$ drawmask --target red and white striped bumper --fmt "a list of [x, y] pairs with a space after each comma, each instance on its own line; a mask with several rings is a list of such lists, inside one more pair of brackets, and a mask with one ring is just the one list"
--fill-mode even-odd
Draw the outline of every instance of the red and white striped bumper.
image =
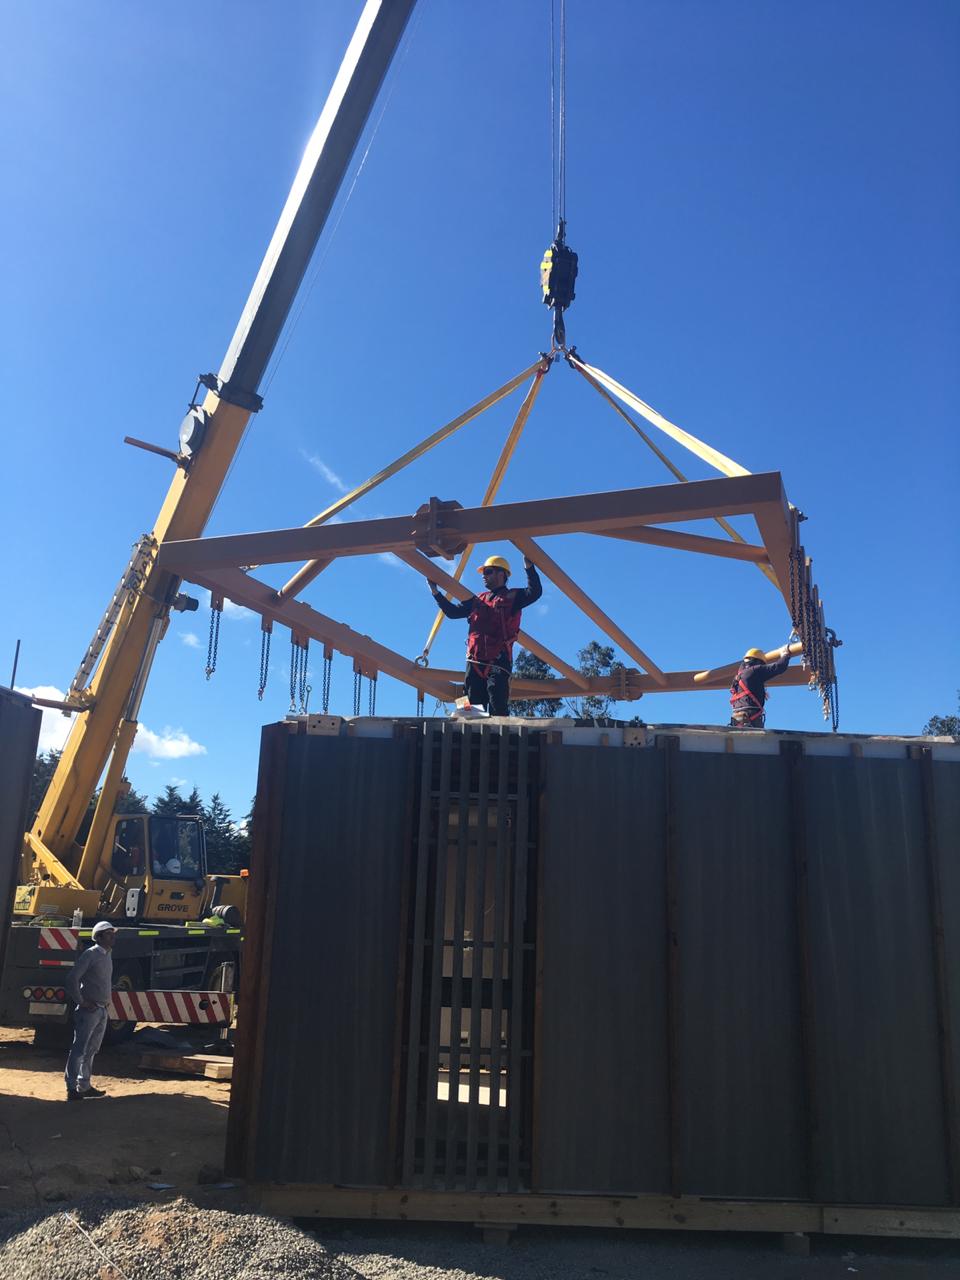
[[229, 1024], [231, 1017], [231, 999], [228, 993], [217, 992], [152, 990], [148, 991], [115, 991], [108, 1007], [108, 1016], [113, 1020], [156, 1022], [175, 1024]]

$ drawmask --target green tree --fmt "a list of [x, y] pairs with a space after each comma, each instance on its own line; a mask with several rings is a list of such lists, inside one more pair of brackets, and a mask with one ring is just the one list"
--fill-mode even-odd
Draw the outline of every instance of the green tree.
[[[559, 699], [542, 698], [540, 699], [522, 699], [512, 700], [509, 704], [510, 715], [535, 718], [553, 718], [560, 712], [563, 702]], [[513, 677], [517, 679], [534, 680], [545, 680], [554, 676], [551, 668], [539, 657], [521, 648], [514, 663]]]
[[[624, 669], [624, 664], [615, 657], [615, 651], [613, 647], [594, 640], [578, 651], [578, 665], [581, 672], [586, 676], [594, 677], [611, 675]], [[609, 716], [616, 700], [608, 694], [595, 694], [567, 700], [567, 704], [577, 719], [595, 719]]]
[[[509, 705], [512, 715], [537, 717], [554, 717], [563, 710], [577, 719], [595, 719], [609, 716], [617, 700], [606, 694], [589, 694], [578, 698], [556, 699], [547, 698], [512, 700]], [[594, 640], [578, 651], [578, 667], [583, 674], [591, 677], [611, 675], [623, 669], [625, 665], [616, 658], [614, 648]], [[543, 660], [525, 650], [520, 650], [514, 665], [514, 676], [530, 680], [544, 680], [552, 678], [553, 672]]]
[[62, 752], [52, 749], [46, 752], [42, 752], [36, 757], [31, 784], [28, 811], [28, 826], [32, 826]]
[[201, 816], [204, 811], [203, 802], [197, 787], [194, 785], [189, 796], [184, 800], [180, 812], [193, 815]]
[[153, 814], [159, 816], [174, 816], [185, 811], [185, 802], [179, 791], [178, 785], [167, 784], [163, 795], [156, 797], [152, 810]]
[[[936, 715], [932, 716], [924, 726], [921, 732], [925, 735], [934, 736], [951, 736], [960, 739], [960, 714], [953, 714], [944, 716]], [[960, 712], [960, 690], [958, 690], [958, 712]]]
[[211, 874], [238, 875], [242, 865], [243, 839], [227, 807], [217, 792], [203, 811], [207, 854], [208, 869]]

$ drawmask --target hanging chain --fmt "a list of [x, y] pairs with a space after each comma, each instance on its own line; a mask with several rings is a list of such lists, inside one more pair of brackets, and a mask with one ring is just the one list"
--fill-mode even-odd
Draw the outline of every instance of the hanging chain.
[[417, 694], [416, 713], [417, 717], [424, 717], [424, 707], [425, 695], [423, 690], [417, 689]]
[[376, 711], [377, 675], [376, 674], [369, 676], [368, 689], [368, 715], [374, 718]]
[[322, 680], [322, 712], [324, 715], [329, 714], [330, 692], [332, 672], [333, 650], [325, 647], [323, 659]]
[[272, 630], [272, 624], [264, 622], [261, 640], [260, 668], [258, 694], [258, 700], [262, 701], [267, 684]]
[[359, 669], [355, 668], [354, 671], [353, 696], [353, 715], [357, 718], [360, 714], [361, 688], [361, 681], [362, 677]]
[[211, 611], [207, 658], [205, 671], [206, 679], [209, 681], [215, 672], [217, 664], [220, 627], [223, 605], [221, 600], [217, 600], [211, 595]]
[[312, 688], [308, 682], [308, 665], [309, 637], [302, 641], [298, 691], [299, 701], [299, 714], [307, 714], [309, 699]]
[[289, 687], [290, 697], [289, 713], [294, 713], [296, 709], [296, 694], [298, 682], [299, 666], [299, 648], [295, 636], [291, 632], [290, 677]]

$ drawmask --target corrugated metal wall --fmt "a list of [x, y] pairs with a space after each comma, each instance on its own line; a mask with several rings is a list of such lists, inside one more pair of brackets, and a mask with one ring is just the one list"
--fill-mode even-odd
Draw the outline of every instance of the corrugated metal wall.
[[5, 954], [6, 940], [12, 909], [25, 827], [30, 816], [27, 810], [40, 729], [41, 713], [28, 699], [5, 688], [0, 688], [0, 837], [0, 968]]
[[264, 892], [262, 920], [249, 925], [241, 1043], [231, 1115], [231, 1167], [255, 1179], [464, 1190], [688, 1194], [732, 1198], [929, 1206], [956, 1204], [960, 933], [958, 769], [918, 749], [913, 760], [805, 758], [798, 742], [784, 742], [780, 756], [681, 751], [674, 737], [648, 749], [561, 745], [544, 732], [428, 721], [398, 728], [396, 740], [291, 737], [285, 728], [266, 730], [257, 813], [253, 893]]

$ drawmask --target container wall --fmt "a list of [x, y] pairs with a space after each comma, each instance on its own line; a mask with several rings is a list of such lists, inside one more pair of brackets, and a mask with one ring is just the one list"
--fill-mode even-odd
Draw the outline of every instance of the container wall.
[[539, 919], [540, 1016], [536, 1052], [536, 1189], [547, 1191], [655, 1192], [668, 1187], [670, 1162], [667, 1075], [664, 758], [662, 752], [558, 747], [545, 748]]
[[0, 966], [3, 960], [11, 915], [25, 827], [30, 816], [27, 811], [42, 714], [28, 699], [4, 688], [0, 688], [0, 830]]
[[714, 1196], [797, 1199], [809, 1196], [800, 1006], [795, 863], [791, 841], [788, 778], [781, 758], [674, 751], [678, 918], [679, 1092], [682, 1100], [680, 1173], [683, 1192]]
[[960, 1039], [960, 793], [957, 767], [918, 745], [897, 759], [806, 755], [801, 740], [784, 740], [773, 754], [686, 748], [682, 733], [637, 746], [571, 745], [547, 730], [423, 721], [393, 726], [394, 737], [314, 737], [268, 728], [258, 790], [252, 909], [242, 995], [241, 1043], [231, 1109], [232, 1168], [258, 1181], [393, 1186], [418, 1190], [666, 1195], [837, 1204], [928, 1206], [957, 1204]]
[[397, 1070], [397, 1013], [401, 947], [401, 907], [408, 849], [412, 748], [406, 741], [367, 742], [303, 736], [290, 739], [287, 751], [278, 836], [268, 854], [275, 861], [268, 954], [244, 959], [262, 966], [261, 980], [266, 984], [262, 1021], [254, 1030], [260, 1054], [255, 1138], [248, 1168], [256, 1180], [382, 1184], [389, 1180]]

